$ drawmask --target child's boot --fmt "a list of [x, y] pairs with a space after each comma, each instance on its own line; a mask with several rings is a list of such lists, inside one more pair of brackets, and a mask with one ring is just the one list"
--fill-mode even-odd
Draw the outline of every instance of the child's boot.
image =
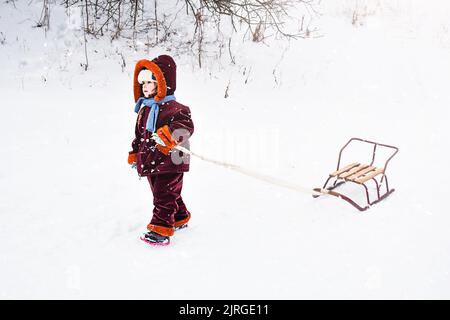
[[181, 229], [183, 229], [189, 226], [188, 225], [187, 223], [184, 224], [182, 224], [174, 227], [175, 231], [177, 231]]
[[187, 217], [183, 219], [176, 221], [175, 222], [174, 227], [175, 231], [188, 227], [188, 221], [189, 221], [191, 216], [190, 212], [187, 212]]
[[153, 231], [150, 231], [141, 236], [141, 240], [151, 245], [160, 246], [165, 246], [170, 244], [170, 237], [168, 236], [161, 235]]

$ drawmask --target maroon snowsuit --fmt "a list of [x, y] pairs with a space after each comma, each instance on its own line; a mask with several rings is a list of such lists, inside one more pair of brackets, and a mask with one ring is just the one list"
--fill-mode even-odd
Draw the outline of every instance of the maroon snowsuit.
[[[162, 235], [171, 236], [174, 232], [174, 227], [184, 224], [191, 218], [181, 196], [183, 180], [183, 173], [189, 171], [189, 155], [176, 150], [166, 155], [157, 149], [155, 141], [151, 139], [151, 133], [146, 128], [147, 119], [150, 111], [149, 107], [143, 106], [138, 115], [135, 130], [135, 138], [132, 143], [132, 153], [136, 153], [136, 160], [138, 175], [147, 177], [153, 194], [154, 211], [151, 221], [146, 228]], [[156, 129], [168, 124], [171, 133], [182, 131], [180, 136], [173, 136], [182, 146], [189, 149], [188, 137], [193, 134], [194, 128], [189, 107], [181, 104], [174, 100], [161, 104], [156, 124]], [[157, 78], [158, 89], [162, 86], [167, 85], [167, 95], [172, 95], [176, 89], [176, 64], [170, 56], [163, 55], [154, 59], [151, 64], [148, 60], [140, 60], [135, 67], [134, 88], [135, 100], [143, 96], [141, 85], [137, 83], [137, 74], [144, 68], [150, 69], [154, 73], [158, 72], [153, 68], [159, 68], [164, 76], [165, 82]]]

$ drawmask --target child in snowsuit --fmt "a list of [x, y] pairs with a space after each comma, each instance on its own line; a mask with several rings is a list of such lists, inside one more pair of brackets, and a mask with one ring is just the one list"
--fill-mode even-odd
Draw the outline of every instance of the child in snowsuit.
[[189, 149], [188, 140], [189, 136], [193, 134], [194, 128], [189, 107], [183, 105], [176, 101], [174, 94], [176, 87], [176, 65], [173, 59], [167, 55], [161, 55], [151, 61], [143, 59], [137, 62], [134, 73], [134, 96], [136, 103], [135, 110], [138, 114], [135, 129], [135, 138], [132, 143], [132, 151], [129, 152], [128, 163], [137, 168], [139, 176], [144, 176], [148, 179], [153, 196], [154, 209], [151, 221], [147, 226], [148, 231], [141, 239], [148, 243], [156, 245], [165, 245], [170, 243], [170, 238], [176, 229], [186, 226], [191, 216], [185, 205], [181, 196], [181, 192], [183, 181], [183, 174], [189, 170], [189, 155], [173, 148], [179, 145]]

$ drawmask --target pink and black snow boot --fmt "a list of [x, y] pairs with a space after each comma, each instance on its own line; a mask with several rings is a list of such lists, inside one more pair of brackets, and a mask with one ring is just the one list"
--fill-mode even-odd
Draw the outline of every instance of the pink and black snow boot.
[[141, 240], [151, 245], [160, 246], [165, 246], [170, 244], [170, 237], [158, 234], [158, 233], [151, 231], [150, 231], [141, 236]]

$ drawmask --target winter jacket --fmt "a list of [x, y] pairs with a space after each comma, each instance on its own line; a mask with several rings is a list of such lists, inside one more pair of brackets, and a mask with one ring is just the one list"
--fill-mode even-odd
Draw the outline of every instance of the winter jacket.
[[[173, 149], [169, 155], [165, 155], [156, 148], [156, 142], [151, 139], [151, 132], [145, 129], [150, 109], [148, 106], [143, 106], [138, 113], [135, 129], [135, 138], [132, 143], [132, 153], [136, 154], [137, 171], [140, 176], [149, 176], [164, 173], [177, 173], [189, 171], [189, 155]], [[173, 95], [176, 89], [176, 65], [174, 61], [170, 56], [162, 55], [151, 61], [147, 60], [140, 60], [136, 65], [134, 75], [134, 97], [136, 101], [143, 96], [142, 87], [137, 80], [138, 75], [141, 70], [145, 68], [150, 70], [156, 76], [157, 84], [157, 93], [154, 99], [161, 100], [167, 95]], [[188, 138], [193, 134], [194, 126], [189, 107], [182, 104], [176, 101], [170, 101], [160, 105], [159, 113], [156, 124], [156, 129], [168, 124], [170, 130], [181, 146], [189, 149], [189, 143]], [[183, 136], [177, 137], [176, 133], [181, 133]]]

